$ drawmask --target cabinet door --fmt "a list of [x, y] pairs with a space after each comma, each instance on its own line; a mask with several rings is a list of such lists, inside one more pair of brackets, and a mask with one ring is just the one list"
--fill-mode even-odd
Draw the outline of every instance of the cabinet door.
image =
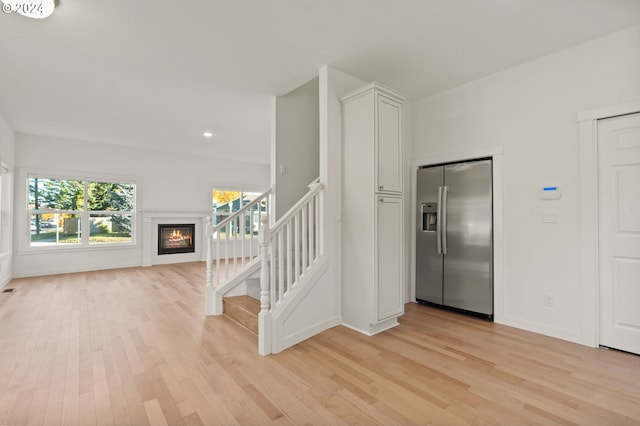
[[403, 246], [404, 234], [402, 225], [403, 213], [403, 205], [401, 197], [378, 196], [376, 213], [376, 265], [375, 290], [374, 323], [402, 314], [404, 310], [403, 286]]
[[376, 169], [376, 191], [380, 192], [403, 193], [403, 115], [402, 104], [383, 95], [379, 94], [376, 97], [376, 107], [377, 111], [375, 147], [376, 147], [375, 163]]

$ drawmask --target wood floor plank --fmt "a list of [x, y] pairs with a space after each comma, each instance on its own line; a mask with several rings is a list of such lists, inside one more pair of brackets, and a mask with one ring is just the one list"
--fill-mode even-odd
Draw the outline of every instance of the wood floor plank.
[[63, 406], [64, 386], [56, 388], [52, 388], [49, 393], [49, 397], [47, 406], [44, 417], [44, 425], [60, 425], [62, 420]]
[[145, 409], [150, 425], [155, 426], [168, 426], [169, 424], [164, 416], [162, 409], [158, 400], [156, 399], [152, 399], [144, 403]]
[[78, 417], [78, 424], [85, 426], [96, 426], [96, 418], [95, 401], [94, 396], [92, 392], [85, 392], [79, 396], [78, 402], [79, 406]]
[[42, 425], [44, 422], [44, 418], [47, 406], [47, 402], [49, 397], [49, 391], [48, 387], [47, 389], [37, 389], [34, 393], [33, 398], [31, 404], [29, 408], [29, 412], [26, 423], [28, 425]]
[[438, 309], [408, 303], [399, 326], [370, 338], [340, 325], [278, 354], [262, 358], [257, 352], [257, 337], [227, 317], [208, 317], [204, 314], [205, 270], [203, 262], [188, 263], [17, 279], [9, 283], [15, 292], [0, 295], [0, 424], [31, 425], [95, 425], [344, 424], [505, 424], [640, 425], [640, 357], [612, 350], [594, 349]]
[[16, 401], [12, 409], [8, 419], [8, 424], [25, 424], [27, 420], [34, 393], [34, 389], [30, 389], [32, 390], [23, 391], [18, 394]]
[[180, 382], [183, 388], [187, 399], [190, 403], [191, 406], [198, 415], [199, 419], [205, 424], [219, 424], [223, 423], [222, 418], [219, 417], [214, 410], [212, 410], [203, 394], [195, 386], [190, 379], [184, 379]]

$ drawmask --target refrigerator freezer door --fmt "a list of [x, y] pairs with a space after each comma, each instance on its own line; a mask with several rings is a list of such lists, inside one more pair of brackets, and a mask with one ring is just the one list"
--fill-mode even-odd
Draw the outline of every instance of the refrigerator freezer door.
[[[416, 227], [416, 298], [423, 301], [442, 304], [443, 289], [442, 284], [442, 255], [438, 253], [438, 230], [425, 229], [423, 214], [429, 209], [423, 209], [421, 205], [436, 206], [436, 210], [440, 212], [440, 205], [438, 199], [439, 190], [442, 186], [443, 174], [443, 166], [417, 169], [417, 199], [418, 215]], [[436, 228], [440, 229], [440, 217], [436, 214]]]
[[444, 182], [448, 189], [446, 193], [446, 213], [447, 251], [444, 262], [444, 278], [443, 305], [493, 316], [492, 229], [492, 176], [491, 159], [445, 166]]

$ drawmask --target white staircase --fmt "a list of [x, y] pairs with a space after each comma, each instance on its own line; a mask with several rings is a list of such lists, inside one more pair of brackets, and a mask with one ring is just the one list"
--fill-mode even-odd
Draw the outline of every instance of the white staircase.
[[[323, 188], [318, 179], [309, 185], [309, 192], [272, 226], [262, 207], [266, 204], [269, 213], [271, 189], [217, 225], [208, 225], [206, 311], [208, 315], [221, 315], [224, 311], [223, 297], [245, 295], [258, 296], [255, 284], [259, 277], [259, 293], [260, 309], [258, 317], [258, 351], [263, 355], [279, 352], [317, 332], [318, 326], [304, 321], [304, 312], [314, 300], [305, 297], [311, 290], [326, 270], [328, 262], [324, 253], [323, 222]], [[259, 219], [257, 248], [252, 234], [247, 238], [244, 232], [231, 238], [225, 230], [234, 224], [244, 226], [247, 216], [253, 218], [257, 210]], [[283, 324], [291, 315], [296, 315], [297, 320], [293, 330], [288, 322], [286, 334]], [[238, 301], [242, 305], [252, 306], [255, 304]], [[220, 237], [224, 231], [224, 239]]]

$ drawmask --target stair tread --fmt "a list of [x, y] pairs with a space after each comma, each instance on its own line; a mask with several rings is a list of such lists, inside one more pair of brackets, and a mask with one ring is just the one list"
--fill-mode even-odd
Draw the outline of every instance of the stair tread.
[[243, 295], [235, 296], [225, 297], [224, 300], [227, 303], [232, 304], [241, 308], [251, 313], [255, 313], [255, 315], [258, 315], [260, 308], [260, 301], [256, 299], [249, 296]]

